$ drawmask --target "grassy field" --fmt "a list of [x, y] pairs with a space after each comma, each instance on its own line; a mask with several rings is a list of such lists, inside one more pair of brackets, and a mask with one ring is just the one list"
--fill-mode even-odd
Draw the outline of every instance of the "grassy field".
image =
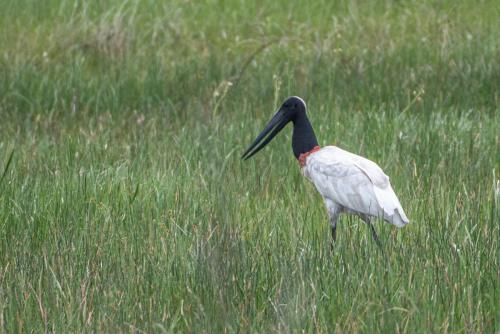
[[[66, 1], [2, 0], [0, 8], [0, 332], [275, 332], [496, 333], [500, 332], [499, 249], [500, 223], [500, 11], [498, 1], [317, 1], [313, 3], [281, 1]], [[321, 145], [334, 144], [376, 161], [388, 175], [412, 223], [400, 230], [379, 221], [376, 225], [384, 250], [377, 249], [368, 229], [358, 218], [343, 217], [339, 223], [337, 244], [331, 253], [328, 219], [320, 196], [301, 175], [292, 153], [290, 128], [248, 163], [238, 157], [288, 95], [301, 95], [308, 103], [310, 117]]]

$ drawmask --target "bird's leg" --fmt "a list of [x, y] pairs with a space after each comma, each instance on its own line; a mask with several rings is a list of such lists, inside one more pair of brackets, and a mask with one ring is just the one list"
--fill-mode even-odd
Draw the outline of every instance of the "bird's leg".
[[331, 230], [332, 240], [330, 246], [332, 252], [333, 252], [335, 243], [336, 243], [336, 221], [335, 223], [331, 223]]
[[336, 228], [339, 216], [342, 211], [342, 207], [338, 205], [332, 201], [328, 199], [325, 199], [325, 205], [329, 216], [329, 220], [331, 227], [331, 234], [332, 238], [331, 245], [331, 250], [333, 251], [334, 244], [336, 243]]
[[369, 225], [371, 228], [373, 238], [378, 246], [380, 249], [381, 247], [381, 243], [375, 230], [373, 224], [370, 223]]
[[373, 239], [374, 239], [377, 245], [381, 250], [382, 248], [382, 246], [377, 234], [372, 223], [372, 221], [371, 217], [367, 216], [366, 215], [363, 219], [367, 225], [369, 225], [371, 229]]
[[336, 242], [336, 230], [339, 213], [337, 212], [332, 212], [334, 213], [330, 213], [330, 217], [331, 233], [332, 238], [331, 245], [331, 250], [333, 251], [334, 246]]

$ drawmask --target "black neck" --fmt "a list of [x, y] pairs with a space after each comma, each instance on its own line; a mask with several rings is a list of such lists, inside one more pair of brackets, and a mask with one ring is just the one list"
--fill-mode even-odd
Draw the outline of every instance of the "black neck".
[[300, 154], [308, 152], [318, 145], [318, 143], [311, 124], [305, 113], [301, 113], [293, 120], [294, 128], [293, 127], [292, 143], [293, 153], [298, 160]]

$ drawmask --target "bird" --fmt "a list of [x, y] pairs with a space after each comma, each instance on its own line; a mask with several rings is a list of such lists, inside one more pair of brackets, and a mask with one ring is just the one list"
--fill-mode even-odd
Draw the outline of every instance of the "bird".
[[410, 222], [404, 211], [402, 206], [391, 185], [389, 178], [375, 162], [335, 146], [328, 146], [320, 147], [308, 116], [307, 106], [304, 100], [296, 95], [287, 98], [262, 131], [255, 139], [243, 154], [241, 158], [247, 160], [261, 150], [289, 123], [293, 123], [292, 144], [293, 153], [299, 164], [302, 174], [311, 182], [322, 197], [327, 211], [331, 228], [332, 247], [336, 243], [337, 235], [336, 230], [339, 217], [342, 213], [353, 214], [359, 217], [370, 227], [373, 238], [380, 248], [381, 244], [373, 225], [374, 220], [379, 218], [399, 228], [403, 227]]

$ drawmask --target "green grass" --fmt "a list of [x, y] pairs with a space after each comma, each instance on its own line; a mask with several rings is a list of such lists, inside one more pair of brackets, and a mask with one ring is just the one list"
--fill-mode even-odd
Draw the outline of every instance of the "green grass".
[[[190, 2], [118, 1], [95, 2], [6, 0], [0, 2], [0, 285], [0, 332], [406, 332], [498, 332], [500, 328], [499, 266], [500, 204], [500, 22], [498, 1], [461, 1], [353, 2], [223, 1]], [[345, 216], [340, 220], [336, 250], [330, 252], [330, 231], [322, 199], [302, 176], [290, 148], [290, 128], [249, 162], [242, 162], [239, 157], [283, 99], [290, 95], [304, 96], [321, 145], [334, 144], [376, 161], [386, 171], [412, 223], [401, 230], [380, 222], [375, 226], [383, 242], [383, 253], [376, 248], [368, 229], [359, 219]]]

